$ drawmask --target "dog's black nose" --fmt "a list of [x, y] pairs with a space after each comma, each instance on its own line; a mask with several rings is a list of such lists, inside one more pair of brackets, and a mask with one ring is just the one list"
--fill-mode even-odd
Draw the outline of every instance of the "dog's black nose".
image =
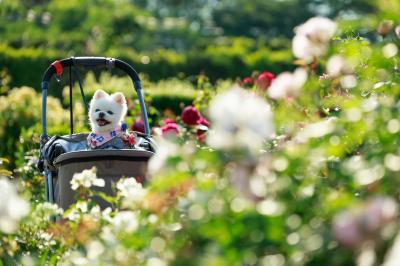
[[104, 112], [100, 112], [99, 114], [99, 118], [104, 118], [105, 114]]

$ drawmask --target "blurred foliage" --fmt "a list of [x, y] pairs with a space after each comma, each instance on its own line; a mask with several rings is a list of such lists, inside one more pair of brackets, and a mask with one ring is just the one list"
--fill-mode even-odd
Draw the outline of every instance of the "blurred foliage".
[[[166, 109], [171, 109], [176, 114], [181, 113], [181, 104], [188, 105], [193, 101], [197, 93], [195, 86], [190, 82], [186, 80], [181, 80], [177, 78], [171, 78], [155, 82], [151, 82], [144, 76], [141, 77], [143, 92], [147, 101], [147, 105], [152, 105], [158, 110], [163, 111]], [[101, 74], [98, 78], [92, 72], [87, 74], [82, 83], [84, 90], [87, 103], [91, 99], [94, 93], [98, 89], [102, 89], [107, 91], [110, 93], [118, 91], [123, 92], [128, 99], [135, 100], [137, 99], [137, 95], [130, 77], [121, 77], [105, 72]], [[74, 98], [82, 99], [78, 85], [79, 84], [75, 84], [74, 91]], [[64, 87], [63, 92], [64, 101], [68, 100], [69, 87]]]
[[[2, 1], [1, 17], [15, 22], [7, 31], [4, 58], [16, 58], [27, 53], [51, 54], [60, 49], [75, 52], [74, 44], [81, 45], [87, 53], [109, 51], [154, 70], [154, 76], [169, 78], [154, 82], [150, 71], [140, 74], [155, 133], [159, 132], [166, 118], [174, 118], [178, 135], [162, 135], [157, 140], [159, 149], [149, 163], [150, 178], [144, 188], [133, 182], [117, 187], [115, 197], [103, 197], [114, 203], [115, 209], [101, 210], [89, 196], [97, 191], [81, 186], [77, 197], [81, 200], [63, 213], [56, 206], [43, 202], [43, 179], [34, 167], [37, 160], [37, 146], [40, 116], [40, 96], [33, 88], [12, 88], [7, 71], [15, 78], [13, 71], [6, 65], [1, 75], [0, 104], [0, 144], [0, 164], [1, 186], [11, 193], [9, 178], [15, 175], [20, 194], [0, 198], [0, 263], [7, 265], [267, 265], [333, 265], [397, 265], [400, 244], [400, 148], [400, 82], [399, 61], [400, 35], [393, 27], [399, 25], [400, 3], [394, 0], [370, 1], [240, 1], [179, 1], [72, 1], [68, 2]], [[286, 81], [279, 75], [267, 90], [257, 87], [258, 71], [269, 70], [280, 72], [294, 69], [286, 38], [291, 36], [290, 28], [317, 12], [338, 17], [339, 29], [324, 55], [307, 64], [299, 60], [295, 63], [309, 76], [299, 92], [271, 99], [271, 87], [280, 81], [282, 90], [299, 85], [286, 73]], [[129, 100], [130, 110], [128, 120], [134, 121], [140, 114], [131, 81], [125, 77], [89, 72], [83, 79], [87, 100], [98, 87], [110, 91], [123, 91]], [[63, 98], [62, 102], [52, 97], [48, 99], [49, 134], [68, 133], [68, 111], [62, 107], [69, 104], [64, 76], [54, 94]], [[192, 103], [210, 122], [210, 131], [197, 125], [187, 125], [179, 115], [183, 106]], [[234, 90], [240, 96], [223, 94], [232, 87], [232, 81], [218, 78], [236, 76], [255, 79], [246, 89]], [[87, 130], [83, 103], [75, 100], [77, 130]], [[15, 203], [30, 199], [31, 211], [21, 218]], [[382, 19], [393, 19], [392, 26], [382, 35], [375, 32]], [[37, 25], [35, 35], [16, 35], [28, 22]], [[130, 25], [132, 30], [146, 28], [150, 33], [139, 30], [141, 38], [134, 39], [122, 25]], [[60, 38], [45, 43], [40, 26]], [[219, 139], [225, 146], [214, 146], [209, 137], [221, 134], [221, 129], [226, 131]], [[50, 16], [56, 23], [46, 23], [48, 16], [43, 17], [44, 11], [59, 12], [59, 17]], [[258, 116], [271, 106], [270, 121], [260, 121]], [[275, 134], [267, 141], [262, 130], [274, 128]], [[172, 64], [151, 65], [158, 56], [167, 62]], [[4, 229], [9, 220], [16, 229], [10, 233]], [[78, 85], [74, 83], [74, 100], [80, 97]], [[252, 145], [257, 138], [262, 138], [261, 149]], [[248, 19], [251, 30], [238, 27]], [[270, 26], [282, 23], [282, 33]], [[14, 59], [19, 68], [24, 67], [23, 60]], [[7, 170], [10, 163], [17, 166], [13, 173]], [[50, 221], [55, 215], [62, 218], [56, 224]], [[92, 31], [95, 19], [100, 24], [99, 29]], [[120, 3], [121, 11], [113, 13], [116, 3]], [[269, 33], [274, 40], [263, 40]], [[272, 19], [269, 12], [280, 16]], [[194, 23], [187, 23], [184, 14]], [[2, 22], [0, 29], [8, 28]]]
[[240, 0], [228, 1], [222, 0], [214, 1], [206, 0], [184, 1], [143, 1], [139, 0], [125, 1], [92, 0], [84, 1], [73, 0], [67, 3], [55, 1], [2, 0], [0, 7], [0, 32], [2, 36], [2, 43], [0, 47], [0, 65], [11, 73], [11, 86], [29, 86], [38, 88], [41, 75], [51, 62], [57, 59], [81, 55], [111, 56], [123, 59], [130, 63], [153, 80], [163, 79], [182, 73], [185, 77], [204, 73], [214, 81], [220, 78], [235, 78], [239, 76], [248, 75], [254, 70], [270, 69], [274, 74], [290, 67], [291, 56], [289, 50], [293, 27], [310, 17], [319, 14], [332, 16], [355, 17], [372, 13], [376, 8], [374, 1], [365, 0], [327, 1], [311, 0], [262, 1], [258, 0], [246, 1]]
[[[157, 125], [159, 120], [163, 114], [168, 114], [173, 117], [181, 113], [184, 106], [190, 105], [201, 91], [196, 88], [192, 83], [186, 80], [181, 80], [177, 78], [172, 78], [155, 82], [150, 82], [145, 76], [141, 76], [143, 92], [147, 109], [150, 119], [150, 125]], [[128, 77], [121, 77], [117, 75], [112, 75], [108, 72], [104, 72], [97, 78], [93, 72], [89, 72], [82, 81], [82, 85], [84, 89], [86, 103], [89, 104], [94, 92], [98, 89], [103, 89], [109, 93], [113, 93], [118, 91], [123, 92], [128, 101], [128, 116], [125, 121], [130, 125], [136, 118], [140, 119], [141, 116], [140, 107], [136, 92], [133, 87], [132, 80]], [[84, 110], [84, 102], [78, 85], [76, 82], [73, 89], [74, 109], [78, 108], [80, 110]], [[69, 85], [63, 88], [62, 96], [65, 106], [69, 105]], [[86, 112], [78, 112], [81, 116], [75, 115], [75, 117], [81, 120], [86, 120]]]
[[[34, 89], [27, 87], [11, 89], [6, 96], [0, 96], [0, 143], [1, 141], [0, 152], [1, 156], [10, 159], [12, 163], [10, 167], [14, 167], [15, 159], [21, 145], [25, 147], [24, 152], [37, 147], [39, 138], [41, 115], [41, 97]], [[68, 123], [69, 119], [68, 114], [63, 108], [59, 100], [50, 96], [47, 100], [48, 111], [47, 116], [47, 122], [49, 129], [49, 134], [64, 133], [68, 133]], [[36, 135], [36, 138], [32, 131], [33, 127]], [[27, 130], [31, 133], [22, 134]]]
[[[105, 55], [121, 59], [131, 64], [141, 73], [145, 73], [153, 82], [162, 79], [166, 79], [172, 76], [179, 76], [191, 79], [200, 73], [206, 74], [214, 81], [223, 78], [234, 78], [238, 76], [248, 75], [254, 70], [272, 69], [270, 70], [276, 72], [291, 68], [290, 62], [292, 59], [290, 51], [288, 48], [277, 51], [273, 51], [264, 47], [264, 44], [247, 38], [237, 38], [229, 39], [221, 38], [218, 44], [208, 46], [204, 52], [200, 53], [196, 50], [190, 51], [185, 54], [181, 54], [171, 50], [160, 49], [154, 52], [145, 52], [137, 53], [128, 49], [124, 50], [119, 48], [109, 50]], [[57, 50], [37, 48], [39, 49], [26, 48], [16, 49], [8, 46], [0, 45], [0, 62], [9, 73], [11, 77], [10, 86], [20, 86], [27, 85], [39, 89], [41, 77], [46, 69], [53, 61], [73, 54], [66, 55], [64, 52], [56, 53]]]
[[[35, 90], [29, 87], [15, 88], [9, 91], [7, 83], [8, 76], [4, 74], [5, 86], [0, 87], [7, 93], [0, 97], [0, 140], [5, 144], [0, 147], [0, 155], [9, 159], [11, 163], [8, 168], [12, 169], [16, 165], [23, 165], [26, 151], [37, 149], [40, 140], [41, 128], [41, 97]], [[143, 91], [151, 126], [157, 126], [164, 115], [173, 118], [181, 113], [183, 108], [191, 104], [203, 92], [202, 88], [194, 86], [192, 82], [175, 78], [159, 81], [154, 83], [149, 81], [146, 77], [142, 76]], [[131, 125], [137, 119], [141, 119], [140, 105], [130, 77], [122, 77], [105, 72], [96, 77], [93, 72], [89, 72], [82, 81], [87, 105], [97, 89], [102, 89], [112, 93], [118, 91], [123, 92], [128, 99], [129, 111], [125, 122]], [[47, 134], [51, 136], [56, 134], [61, 135], [70, 133], [69, 108], [69, 87], [65, 83], [65, 76], [59, 82], [53, 81], [49, 89], [49, 93], [57, 95], [62, 98], [62, 102], [52, 96], [48, 96], [47, 107]], [[73, 88], [73, 104], [74, 132], [88, 132], [89, 128], [87, 115], [79, 87], [76, 81]], [[226, 88], [232, 82], [224, 81], [214, 89], [221, 87]]]

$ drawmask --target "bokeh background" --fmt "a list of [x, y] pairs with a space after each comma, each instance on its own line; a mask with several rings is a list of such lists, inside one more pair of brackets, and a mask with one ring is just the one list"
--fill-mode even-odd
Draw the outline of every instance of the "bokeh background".
[[[397, 17], [389, 13], [391, 1], [355, 0], [251, 0], [197, 0], [189, 1], [181, 0], [119, 1], [103, 0], [39, 1], [1, 0], [0, 6], [0, 94], [3, 98], [0, 121], [0, 156], [9, 158], [14, 166], [20, 144], [25, 142], [19, 136], [24, 132], [26, 138], [35, 140], [26, 142], [25, 145], [36, 145], [39, 132], [40, 101], [38, 94], [43, 73], [53, 61], [72, 56], [102, 56], [119, 58], [131, 64], [140, 74], [143, 80], [151, 121], [155, 125], [160, 114], [173, 117], [181, 112], [184, 106], [193, 103], [198, 91], [213, 84], [226, 88], [239, 79], [267, 70], [275, 74], [295, 68], [291, 47], [291, 40], [294, 35], [294, 27], [314, 16], [326, 16], [343, 22], [344, 35], [360, 34], [374, 41], [377, 37], [376, 26], [381, 17]], [[49, 108], [50, 133], [68, 133], [68, 115], [61, 110], [69, 105], [67, 90], [63, 88], [69, 84], [68, 78], [65, 74], [59, 83], [53, 80], [49, 94], [55, 97], [55, 109]], [[129, 98], [135, 97], [129, 80], [114, 78], [106, 74], [102, 79], [99, 70], [81, 72], [88, 100], [96, 88], [124, 91]], [[81, 100], [75, 103], [76, 130], [87, 131], [88, 126]], [[141, 116], [132, 104], [132, 117], [130, 123]], [[25, 87], [21, 92], [10, 93], [11, 89]], [[76, 100], [80, 97], [75, 77]]]
[[[115, 1], [106, 0], [36, 1], [2, 0], [0, 7], [1, 42], [0, 51], [0, 67], [11, 76], [10, 86], [30, 86], [36, 88], [40, 85], [40, 77], [49, 64], [56, 59], [72, 56], [91, 55], [116, 57], [127, 61], [135, 66], [140, 73], [144, 73], [153, 81], [174, 77], [186, 78], [203, 73], [213, 80], [247, 76], [256, 70], [269, 69], [275, 73], [292, 68], [291, 39], [294, 35], [293, 28], [315, 15], [344, 18], [354, 21], [361, 18], [362, 34], [367, 35], [374, 30], [375, 14], [385, 5], [385, 1], [357, 0], [250, 0], [199, 0], [187, 1], [183, 0]], [[351, 27], [351, 30], [358, 32], [358, 27]]]
[[[400, 59], [400, 0], [132, 0], [44, 1], [0, 0], [0, 265], [141, 265], [154, 266], [177, 265], [221, 265], [312, 266], [317, 265], [398, 266], [400, 259], [400, 190]], [[77, 203], [65, 211], [45, 201], [44, 176], [36, 167], [39, 153], [41, 102], [40, 82], [45, 69], [57, 59], [83, 55], [113, 57], [125, 60], [140, 73], [152, 130], [160, 148], [149, 163], [150, 181], [143, 186], [130, 177], [117, 184], [114, 197], [98, 193], [90, 187], [98, 183], [95, 168], [74, 176]], [[73, 82], [73, 102], [69, 102], [68, 74], [59, 79], [53, 78], [50, 84], [47, 119], [49, 136], [69, 133], [69, 104], [74, 108], [75, 133], [91, 131], [75, 74]], [[78, 68], [88, 102], [99, 87], [109, 92], [122, 91], [127, 98], [129, 110], [125, 121], [131, 130], [143, 130], [139, 105], [129, 78], [117, 71]], [[114, 205], [114, 209], [102, 211], [92, 199], [93, 194], [102, 197]], [[63, 221], [53, 223], [55, 215]]]

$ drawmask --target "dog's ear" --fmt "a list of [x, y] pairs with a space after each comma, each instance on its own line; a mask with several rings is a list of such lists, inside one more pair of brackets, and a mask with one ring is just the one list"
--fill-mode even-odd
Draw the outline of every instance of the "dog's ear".
[[126, 105], [126, 100], [124, 96], [121, 92], [118, 92], [111, 95], [111, 96], [115, 102], [116, 102], [121, 105]]
[[104, 91], [100, 89], [96, 90], [96, 91], [93, 97], [94, 99], [98, 99], [108, 96], [108, 94]]

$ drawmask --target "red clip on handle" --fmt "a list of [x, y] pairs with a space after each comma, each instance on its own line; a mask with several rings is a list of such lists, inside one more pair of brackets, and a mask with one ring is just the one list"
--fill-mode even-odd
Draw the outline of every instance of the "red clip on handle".
[[57, 60], [55, 61], [51, 64], [55, 69], [56, 70], [56, 74], [57, 76], [61, 76], [63, 72], [63, 67], [61, 63], [59, 63], [61, 62]]

